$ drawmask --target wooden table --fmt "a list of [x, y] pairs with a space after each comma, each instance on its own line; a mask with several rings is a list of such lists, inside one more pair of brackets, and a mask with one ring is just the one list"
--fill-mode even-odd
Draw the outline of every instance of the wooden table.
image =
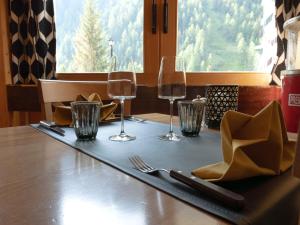
[[[228, 224], [228, 223], [212, 215], [188, 205], [158, 190], [84, 154], [26, 125], [25, 127], [0, 128], [0, 224], [9, 225], [37, 225], [60, 224], [68, 225], [119, 224], [141, 225], [146, 224], [160, 225], [161, 224], [184, 225], [206, 224], [204, 225]], [[149, 119], [154, 118], [156, 114], [145, 116]], [[164, 116], [158, 116], [161, 120]]]

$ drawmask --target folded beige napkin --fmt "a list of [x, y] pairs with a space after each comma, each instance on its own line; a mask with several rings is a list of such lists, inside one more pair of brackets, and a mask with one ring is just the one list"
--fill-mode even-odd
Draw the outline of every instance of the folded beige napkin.
[[193, 170], [191, 174], [210, 181], [229, 181], [236, 180], [263, 175], [278, 175], [292, 166], [295, 156], [295, 142], [289, 141], [287, 135], [286, 129], [280, 105], [277, 101], [273, 101], [258, 113], [254, 116], [252, 116], [233, 111], [228, 111], [224, 116], [221, 123], [221, 134], [223, 155], [224, 161]]
[[[96, 101], [100, 102], [100, 116], [99, 121], [103, 121], [111, 119], [115, 118], [114, 117], [114, 113], [113, 113], [116, 109], [117, 108], [117, 104], [113, 102], [109, 104], [104, 105], [101, 100], [100, 96], [96, 93], [94, 93], [87, 97], [83, 95], [78, 95], [76, 99], [76, 101]], [[62, 103], [58, 103], [54, 105], [55, 109], [54, 113], [53, 114], [53, 121], [58, 125], [64, 126], [72, 124], [72, 121], [71, 106], [65, 105]]]

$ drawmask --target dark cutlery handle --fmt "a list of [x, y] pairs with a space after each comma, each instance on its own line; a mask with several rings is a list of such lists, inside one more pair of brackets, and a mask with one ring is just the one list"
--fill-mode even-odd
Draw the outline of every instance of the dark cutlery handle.
[[175, 179], [184, 183], [189, 186], [218, 201], [222, 204], [234, 209], [242, 209], [244, 206], [245, 200], [243, 196], [233, 192], [229, 190], [219, 186], [207, 181], [201, 179], [194, 176], [190, 176], [185, 174], [181, 171], [170, 170], [170, 176]]
[[62, 136], [64, 136], [64, 131], [62, 129], [51, 126], [50, 125], [46, 123], [40, 122], [40, 126], [41, 126], [58, 134]]

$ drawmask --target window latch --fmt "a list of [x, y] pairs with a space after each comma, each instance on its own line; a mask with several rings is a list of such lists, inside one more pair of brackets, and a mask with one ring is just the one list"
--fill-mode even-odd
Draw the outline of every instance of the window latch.
[[166, 0], [164, 0], [163, 9], [163, 31], [164, 33], [168, 33], [168, 1]]
[[152, 34], [156, 34], [157, 24], [157, 7], [156, 0], [152, 0]]

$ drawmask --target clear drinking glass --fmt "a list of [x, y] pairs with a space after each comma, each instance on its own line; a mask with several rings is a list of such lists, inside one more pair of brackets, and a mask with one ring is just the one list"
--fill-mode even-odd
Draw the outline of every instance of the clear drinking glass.
[[75, 133], [78, 139], [81, 140], [94, 140], [96, 137], [98, 130], [98, 126], [100, 111], [100, 103], [98, 102], [76, 101], [77, 102], [72, 102], [71, 105], [72, 116], [74, 127]]
[[180, 141], [180, 136], [174, 133], [172, 120], [173, 114], [173, 104], [176, 99], [181, 99], [185, 98], [186, 94], [186, 83], [185, 66], [184, 61], [182, 58], [174, 56], [164, 56], [161, 61], [159, 73], [158, 84], [158, 97], [162, 99], [168, 99], [170, 103], [170, 126], [169, 133], [159, 136], [162, 140], [176, 141]]
[[121, 129], [120, 134], [111, 136], [108, 138], [113, 141], [128, 141], [136, 139], [136, 137], [125, 133], [124, 128], [124, 101], [132, 99], [136, 97], [136, 75], [134, 67], [134, 64], [132, 63], [128, 66], [128, 70], [118, 70], [117, 67], [115, 59], [112, 61], [113, 65], [111, 65], [109, 74], [108, 75], [108, 94], [110, 98], [119, 100], [121, 105]]
[[183, 136], [194, 137], [194, 136], [198, 136], [202, 125], [203, 111], [204, 113], [205, 104], [205, 100], [199, 101], [201, 100], [193, 101], [188, 101], [184, 100], [182, 101], [178, 101], [178, 112], [180, 128]]

